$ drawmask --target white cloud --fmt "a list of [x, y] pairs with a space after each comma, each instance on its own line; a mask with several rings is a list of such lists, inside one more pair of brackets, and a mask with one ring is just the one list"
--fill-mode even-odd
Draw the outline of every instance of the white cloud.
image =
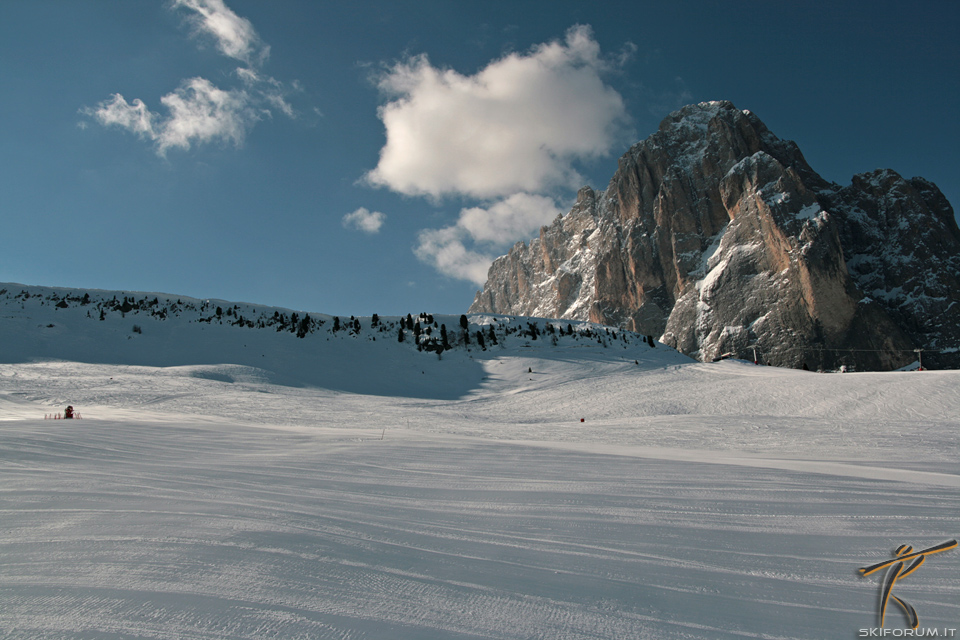
[[162, 97], [160, 102], [169, 110], [169, 116], [164, 118], [149, 110], [141, 100], [136, 99], [130, 104], [120, 94], [116, 94], [109, 100], [100, 103], [97, 108], [83, 110], [105, 126], [115, 125], [128, 130], [156, 143], [158, 153], [163, 156], [171, 148], [189, 149], [191, 144], [215, 141], [230, 142], [238, 146], [243, 142], [247, 129], [260, 118], [260, 112], [253, 107], [250, 96], [244, 91], [218, 89], [205, 78], [194, 78], [184, 82], [177, 90]]
[[292, 105], [287, 100], [287, 95], [292, 92], [298, 92], [302, 90], [300, 83], [295, 80], [289, 90], [281, 81], [269, 76], [264, 76], [249, 68], [237, 68], [236, 73], [246, 86], [262, 99], [266, 104], [294, 119], [295, 115]]
[[419, 259], [447, 275], [483, 285], [492, 260], [517, 240], [526, 240], [561, 214], [554, 199], [545, 195], [559, 188], [578, 188], [583, 182], [574, 165], [577, 161], [607, 155], [628, 121], [622, 97], [602, 79], [608, 70], [629, 60], [637, 48], [628, 44], [613, 63], [605, 61], [589, 27], [576, 26], [568, 30], [563, 41], [541, 44], [524, 53], [513, 53], [493, 61], [473, 76], [434, 67], [424, 54], [392, 66], [379, 77], [379, 86], [389, 99], [378, 111], [387, 133], [377, 167], [364, 177], [369, 184], [386, 187], [402, 194], [440, 199], [446, 196], [463, 196], [487, 200], [484, 205], [462, 208], [454, 225], [420, 231], [414, 253]]
[[255, 70], [269, 55], [269, 47], [262, 42], [249, 20], [240, 17], [227, 7], [222, 0], [173, 0], [170, 7], [191, 9], [195, 14], [190, 17], [196, 32], [214, 37], [221, 53], [248, 64], [235, 72], [244, 88], [221, 89], [201, 76], [186, 80], [176, 90], [161, 97], [160, 102], [169, 112], [166, 117], [149, 110], [143, 101], [138, 98], [129, 103], [119, 92], [92, 108], [85, 108], [80, 111], [105, 126], [117, 126], [155, 143], [158, 155], [165, 156], [170, 148], [188, 149], [195, 144], [222, 142], [241, 146], [249, 129], [258, 121], [278, 111], [292, 118], [296, 115], [287, 98], [289, 93], [301, 90], [295, 81], [290, 88], [281, 82]]
[[343, 216], [342, 220], [342, 224], [345, 228], [358, 230], [370, 234], [378, 233], [382, 225], [386, 218], [386, 215], [377, 211], [372, 212], [362, 206], [353, 212]]
[[524, 193], [517, 193], [486, 208], [474, 207], [461, 210], [457, 226], [463, 229], [474, 241], [491, 243], [497, 245], [512, 244], [519, 238], [527, 238], [541, 227], [553, 221], [560, 212], [552, 198]]
[[223, 0], [173, 0], [173, 8], [183, 7], [196, 12], [190, 19], [197, 33], [209, 35], [215, 39], [218, 49], [226, 56], [254, 65], [262, 64], [269, 55], [269, 47], [263, 43], [249, 20], [239, 16], [226, 6]]
[[441, 229], [421, 231], [418, 237], [418, 245], [413, 252], [422, 261], [432, 265], [440, 272], [455, 278], [468, 280], [482, 286], [494, 256], [468, 250], [463, 243], [462, 230], [456, 226]]
[[[524, 193], [518, 193], [485, 207], [474, 207], [462, 209], [456, 224], [445, 228], [421, 231], [418, 237], [418, 245], [413, 252], [422, 261], [432, 265], [440, 272], [455, 278], [468, 280], [482, 286], [486, 279], [487, 272], [496, 254], [490, 252], [505, 248], [519, 239], [527, 239], [542, 226], [547, 225], [561, 213], [552, 198]], [[481, 251], [468, 249], [466, 243], [485, 247]]]
[[160, 152], [164, 152], [171, 147], [189, 149], [191, 142], [207, 142], [219, 139], [225, 142], [230, 141], [239, 146], [243, 141], [247, 128], [260, 118], [252, 107], [247, 92], [221, 90], [202, 78], [194, 78], [187, 81], [176, 91], [161, 98], [161, 103], [170, 110], [170, 117], [164, 121], [157, 140]]
[[96, 110], [84, 110], [88, 115], [92, 115], [103, 124], [107, 126], [114, 125], [127, 129], [143, 137], [154, 139], [154, 127], [153, 122], [154, 114], [150, 112], [141, 100], [135, 98], [132, 104], [128, 103], [121, 94], [114, 94], [110, 100], [101, 102]]
[[433, 67], [424, 54], [395, 65], [379, 78], [379, 88], [392, 99], [378, 110], [388, 136], [377, 167], [365, 176], [369, 183], [405, 194], [438, 197], [457, 194], [483, 198], [500, 197], [523, 191], [536, 192], [555, 187], [578, 187], [583, 182], [573, 166], [575, 160], [607, 155], [627, 117], [621, 96], [601, 79], [607, 66], [589, 27], [577, 26], [568, 31], [564, 41], [538, 45], [526, 54], [513, 53], [494, 61], [473, 76]]

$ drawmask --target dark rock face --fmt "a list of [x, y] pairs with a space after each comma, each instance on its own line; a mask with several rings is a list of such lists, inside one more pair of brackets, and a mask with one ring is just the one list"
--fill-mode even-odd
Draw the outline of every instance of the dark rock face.
[[915, 348], [927, 349], [923, 364], [960, 365], [956, 351], [938, 351], [960, 346], [960, 235], [951, 206], [935, 185], [921, 178], [905, 179], [889, 169], [858, 175], [847, 188], [827, 182], [809, 166], [795, 143], [776, 138], [756, 116], [723, 101], [687, 106], [664, 119], [657, 132], [625, 153], [606, 191], [582, 188], [572, 211], [541, 230], [539, 238], [517, 245], [492, 265], [484, 289], [478, 293], [469, 311], [590, 320], [662, 337], [662, 341], [693, 357], [708, 361], [727, 353], [753, 359], [754, 347], [760, 360], [782, 366], [833, 368], [843, 364], [871, 370], [898, 368], [916, 360]]

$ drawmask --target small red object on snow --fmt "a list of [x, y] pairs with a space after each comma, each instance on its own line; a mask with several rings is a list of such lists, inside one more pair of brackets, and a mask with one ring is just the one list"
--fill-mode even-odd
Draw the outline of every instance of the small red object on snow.
[[586, 420], [583, 418], [581, 418], [580, 421], [582, 423]]

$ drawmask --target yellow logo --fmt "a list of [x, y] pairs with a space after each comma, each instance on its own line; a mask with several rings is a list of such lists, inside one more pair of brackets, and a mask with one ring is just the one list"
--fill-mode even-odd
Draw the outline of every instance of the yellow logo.
[[[924, 563], [926, 556], [949, 550], [958, 546], [957, 540], [952, 540], [914, 553], [912, 545], [902, 545], [894, 551], [895, 559], [878, 563], [858, 570], [862, 576], [867, 576], [883, 568], [891, 567], [885, 577], [882, 585], [880, 615], [880, 628], [884, 626], [884, 618], [888, 602], [891, 598], [902, 607], [913, 629], [917, 629], [919, 625], [919, 617], [914, 607], [891, 593], [897, 581], [905, 578], [916, 571]], [[911, 564], [904, 569], [906, 562], [912, 560]]]

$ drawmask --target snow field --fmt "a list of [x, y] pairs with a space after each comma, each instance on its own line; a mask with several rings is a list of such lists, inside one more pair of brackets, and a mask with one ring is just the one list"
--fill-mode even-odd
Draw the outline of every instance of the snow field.
[[[873, 625], [876, 588], [853, 573], [885, 551], [892, 539], [928, 539], [956, 527], [956, 489], [793, 472], [556, 450], [460, 437], [397, 432], [382, 440], [369, 430], [276, 430], [225, 424], [130, 423], [87, 419], [70, 424], [37, 421], [3, 422], [4, 515], [0, 533], [3, 637], [248, 638], [643, 638], [838, 637], [840, 632]], [[919, 610], [925, 624], [947, 625], [957, 614], [956, 564], [945, 556], [924, 566], [922, 584], [898, 592]]]
[[[541, 355], [484, 360], [478, 388], [459, 400], [359, 395], [269, 384], [256, 370], [238, 366], [157, 368], [49, 362], [0, 366], [0, 510], [0, 636], [7, 638], [804, 638], [853, 637], [859, 628], [875, 627], [879, 581], [856, 576], [856, 568], [879, 561], [904, 541], [919, 548], [957, 537], [960, 511], [956, 466], [956, 376], [951, 372], [821, 375], [731, 363], [674, 365], [645, 370], [633, 363]], [[950, 627], [958, 618], [958, 557], [945, 552], [897, 587], [897, 594], [917, 608], [924, 626]], [[69, 400], [89, 418], [71, 422], [35, 418]], [[887, 623], [904, 624], [896, 610]]]
[[[730, 362], [699, 364], [671, 350], [584, 323], [584, 335], [525, 337], [516, 330], [544, 320], [471, 315], [471, 332], [495, 326], [505, 340], [487, 349], [457, 347], [438, 356], [396, 339], [398, 318], [385, 318], [389, 332], [362, 318], [360, 331], [331, 333], [332, 318], [303, 338], [275, 325], [258, 329], [209, 318], [217, 306], [269, 323], [280, 310], [168, 296], [137, 294], [128, 312], [106, 303], [116, 292], [69, 292], [8, 285], [0, 303], [0, 639], [49, 639], [533, 639], [850, 638], [877, 625], [881, 575], [859, 578], [856, 569], [889, 558], [901, 543], [920, 549], [960, 537], [960, 376], [958, 372], [819, 374]], [[923, 628], [955, 629], [960, 618], [960, 550], [933, 556], [894, 591], [917, 609]], [[42, 420], [69, 404], [81, 412], [83, 420]], [[906, 626], [896, 608], [887, 614], [887, 628]], [[455, 335], [458, 316], [437, 317]]]

